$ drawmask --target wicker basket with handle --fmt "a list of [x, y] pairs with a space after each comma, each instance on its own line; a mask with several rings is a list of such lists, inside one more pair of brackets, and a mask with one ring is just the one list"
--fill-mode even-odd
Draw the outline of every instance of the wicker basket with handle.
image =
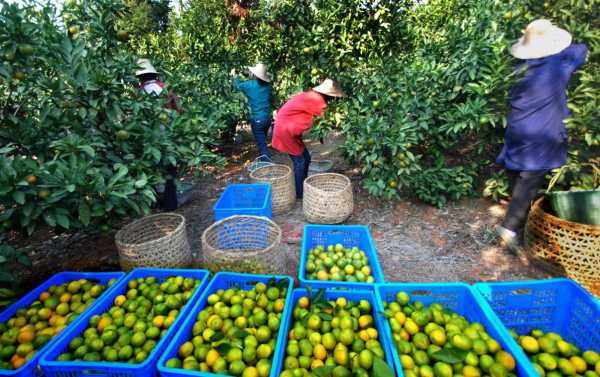
[[271, 184], [272, 202], [272, 211], [273, 215], [289, 212], [294, 206], [296, 202], [296, 193], [293, 174], [291, 168], [285, 165], [276, 164], [272, 164], [257, 168], [250, 173], [251, 180], [255, 183], [266, 183]]
[[343, 222], [352, 214], [354, 208], [353, 191], [352, 185], [350, 179], [343, 175], [335, 173], [324, 173], [310, 176], [304, 182], [304, 192], [303, 209], [305, 218], [309, 223], [328, 224], [335, 224]]
[[278, 225], [266, 217], [262, 217], [246, 215], [235, 215], [216, 222], [206, 229], [202, 236], [202, 257], [204, 266], [212, 271], [225, 270], [239, 272], [264, 273], [279, 273], [286, 270], [287, 258], [280, 246], [282, 233]]
[[192, 262], [192, 255], [187, 237], [185, 218], [179, 214], [171, 213], [163, 213], [145, 217], [130, 223], [116, 233], [115, 240], [119, 253], [120, 265], [125, 272], [137, 267], [154, 267], [169, 268], [178, 267], [189, 267]]
[[568, 277], [572, 278], [590, 290], [596, 297], [600, 297], [600, 226], [582, 224], [561, 219], [547, 212], [546, 203], [542, 197], [534, 203], [530, 212], [525, 234], [526, 244], [535, 257], [559, 266], [565, 272]]

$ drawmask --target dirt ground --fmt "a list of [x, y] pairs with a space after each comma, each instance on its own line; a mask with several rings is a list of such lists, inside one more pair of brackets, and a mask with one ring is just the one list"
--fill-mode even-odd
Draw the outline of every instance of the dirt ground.
[[[311, 140], [306, 140], [314, 160], [330, 159], [334, 161], [333, 171], [348, 175], [354, 184], [355, 209], [347, 224], [367, 224], [375, 241], [378, 256], [388, 282], [433, 282], [537, 279], [551, 276], [545, 270], [524, 262], [498, 246], [493, 236], [493, 228], [503, 217], [506, 207], [484, 199], [470, 198], [451, 203], [441, 210], [413, 200], [392, 201], [372, 197], [360, 187], [359, 169], [349, 165], [335, 152], [341, 136], [335, 136], [324, 144]], [[29, 239], [16, 239], [17, 245], [23, 248], [33, 260], [34, 265], [31, 271], [25, 271], [26, 285], [32, 285], [59, 271], [69, 270], [90, 271], [118, 269], [118, 256], [114, 241], [114, 232], [107, 234], [96, 233], [58, 234], [40, 232]], [[227, 165], [196, 181], [189, 201], [176, 211], [186, 217], [188, 237], [194, 254], [198, 259], [201, 252], [201, 234], [212, 222], [212, 205], [228, 183], [248, 182], [247, 164], [257, 155], [250, 135], [245, 135], [241, 144], [237, 144], [226, 152], [229, 156]], [[304, 222], [301, 201], [290, 213], [274, 216], [274, 220], [282, 229], [284, 250], [289, 253], [287, 273], [296, 277]], [[288, 156], [275, 154], [274, 161], [291, 165]]]

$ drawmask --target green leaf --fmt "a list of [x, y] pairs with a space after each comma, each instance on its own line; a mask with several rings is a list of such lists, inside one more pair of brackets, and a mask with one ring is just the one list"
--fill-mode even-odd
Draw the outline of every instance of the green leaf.
[[65, 187], [66, 191], [71, 192], [71, 193], [75, 191], [76, 186], [74, 184], [70, 184]]
[[375, 377], [394, 377], [394, 374], [392, 370], [386, 362], [382, 359], [378, 357], [374, 358], [373, 368], [373, 372], [372, 376]]
[[10, 289], [4, 288], [0, 288], [0, 298], [11, 298], [16, 296], [16, 292]]
[[7, 209], [0, 213], [0, 221], [4, 221], [10, 218], [14, 211], [14, 209], [10, 208], [12, 209]]
[[215, 349], [221, 354], [227, 354], [233, 347], [228, 343], [222, 343], [215, 347]]
[[443, 362], [451, 364], [455, 364], [460, 363], [464, 361], [468, 353], [469, 352], [461, 350], [454, 348], [446, 348], [436, 352], [431, 356], [434, 360]]
[[312, 299], [310, 300], [312, 304], [316, 304], [320, 302], [323, 298], [325, 292], [326, 291], [322, 288], [318, 290], [318, 291]]
[[21, 254], [17, 256], [17, 262], [18, 262], [22, 265], [27, 267], [31, 267], [32, 266], [32, 262], [31, 261], [25, 254]]
[[276, 281], [274, 277], [273, 277], [268, 280], [267, 285], [269, 287], [274, 287], [276, 283]]
[[25, 193], [20, 191], [14, 191], [12, 195], [14, 201], [19, 204], [22, 205], [25, 203]]
[[70, 225], [70, 222], [67, 216], [60, 214], [56, 214], [56, 220], [57, 224], [66, 229], [68, 229]]
[[212, 342], [216, 342], [225, 338], [225, 337], [224, 333], [220, 332], [216, 332], [210, 337], [210, 341]]
[[0, 256], [0, 263], [4, 263], [8, 261], [8, 260], [5, 256], [1, 255]]
[[249, 333], [245, 331], [238, 328], [237, 327], [233, 334], [235, 338], [242, 338], [242, 339], [250, 335], [249, 334]]
[[91, 211], [88, 205], [83, 201], [82, 201], [79, 206], [78, 215], [79, 221], [80, 221], [86, 226], [88, 226], [90, 222], [91, 216]]
[[322, 312], [318, 312], [320, 313], [318, 314], [321, 319], [325, 321], [331, 321], [333, 318], [330, 314]]
[[10, 283], [14, 282], [14, 276], [9, 272], [0, 270], [0, 282], [3, 282]]
[[333, 366], [322, 366], [324, 367], [319, 367], [311, 371], [317, 376], [320, 377], [330, 377], [334, 368]]

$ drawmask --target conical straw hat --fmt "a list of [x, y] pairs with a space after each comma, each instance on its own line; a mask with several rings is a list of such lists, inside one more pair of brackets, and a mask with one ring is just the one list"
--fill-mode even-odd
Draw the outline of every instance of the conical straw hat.
[[337, 81], [330, 79], [325, 79], [321, 84], [313, 88], [314, 91], [333, 97], [344, 97], [345, 95], [340, 85]]
[[511, 50], [511, 54], [518, 59], [535, 59], [557, 54], [569, 46], [572, 41], [572, 37], [570, 33], [565, 30], [553, 25], [549, 20], [540, 19], [532, 22], [528, 25], [519, 41], [512, 46]]

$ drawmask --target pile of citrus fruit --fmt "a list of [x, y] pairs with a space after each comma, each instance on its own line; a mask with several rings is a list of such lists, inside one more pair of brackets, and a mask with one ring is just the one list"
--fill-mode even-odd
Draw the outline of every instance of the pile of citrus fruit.
[[210, 372], [236, 376], [259, 377], [267, 377], [271, 369], [271, 360], [273, 356], [287, 292], [287, 287], [273, 282], [269, 286], [259, 281], [250, 291], [237, 288], [216, 291], [207, 297], [207, 306], [199, 312], [188, 341], [184, 342], [178, 349], [178, 357], [169, 359], [166, 363], [166, 367]]
[[76, 361], [74, 360], [141, 363], [146, 359], [160, 339], [175, 320], [184, 306], [200, 283], [200, 281], [189, 277], [173, 276], [161, 282], [155, 277], [149, 277], [133, 279], [128, 282], [128, 289], [125, 295], [119, 295], [114, 300], [114, 305], [105, 313], [91, 317], [87, 328], [82, 335], [74, 338], [70, 341], [67, 351], [57, 358], [61, 361]]
[[547, 333], [537, 329], [531, 331], [530, 335], [519, 336], [512, 330], [511, 334], [529, 356], [535, 368], [541, 377], [583, 376], [588, 377], [600, 377], [600, 356], [597, 352], [590, 350], [583, 352], [576, 346], [564, 340], [559, 334], [551, 332]]
[[391, 328], [393, 341], [400, 356], [400, 361], [406, 377], [449, 377], [453, 376], [476, 377], [484, 376], [499, 377], [514, 376], [516, 364], [512, 355], [502, 349], [501, 345], [489, 335], [480, 323], [471, 323], [464, 317], [436, 303], [427, 307], [420, 301], [411, 302], [410, 296], [405, 292], [397, 292], [395, 301], [388, 303], [384, 302], [385, 314]]
[[[0, 323], [0, 369], [6, 369], [11, 370], [20, 368], [31, 358], [47, 343], [70, 323], [101, 295], [107, 286], [85, 279], [81, 279], [58, 285], [50, 286], [47, 291], [41, 293], [38, 300], [34, 301], [29, 307], [18, 309], [14, 317], [4, 323]], [[108, 282], [108, 286], [114, 284], [114, 279]]]
[[293, 321], [291, 329], [288, 335], [288, 342], [281, 377], [290, 377], [322, 374], [319, 369], [325, 374], [335, 377], [348, 377], [353, 375], [359, 377], [372, 375], [375, 363], [385, 363], [383, 347], [379, 340], [379, 334], [375, 327], [371, 304], [366, 299], [354, 302], [341, 297], [332, 302], [318, 298], [323, 294], [317, 293], [311, 300], [306, 296], [299, 298], [293, 311]]
[[375, 283], [366, 253], [357, 247], [346, 248], [340, 243], [334, 245], [330, 245], [326, 248], [320, 245], [310, 250], [308, 254], [305, 267], [305, 271], [309, 280], [360, 282]]

